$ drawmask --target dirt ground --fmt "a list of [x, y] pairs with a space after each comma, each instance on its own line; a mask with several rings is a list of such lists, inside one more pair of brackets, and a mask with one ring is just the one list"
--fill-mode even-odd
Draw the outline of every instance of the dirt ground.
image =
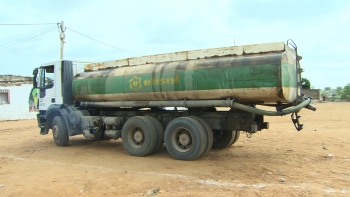
[[313, 104], [318, 108], [316, 112], [303, 109], [300, 114], [305, 127], [301, 132], [296, 131], [290, 120], [289, 116], [266, 118], [270, 125], [270, 129], [259, 132], [249, 138], [243, 133], [238, 141], [231, 147], [221, 150], [212, 150], [209, 154], [194, 161], [178, 161], [169, 156], [165, 148], [159, 153], [145, 157], [132, 157], [124, 149], [120, 140], [92, 141], [81, 136], [71, 137], [68, 147], [57, 147], [52, 138], [51, 132], [47, 135], [41, 136], [35, 120], [28, 120], [0, 122], [0, 196], [147, 196], [151, 195], [158, 196], [350, 196], [350, 103], [317, 103]]

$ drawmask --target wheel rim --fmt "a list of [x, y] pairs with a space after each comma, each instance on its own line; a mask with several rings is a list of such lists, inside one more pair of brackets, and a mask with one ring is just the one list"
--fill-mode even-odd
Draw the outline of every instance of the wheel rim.
[[220, 130], [218, 131], [213, 131], [213, 137], [214, 141], [219, 141], [223, 138], [224, 132]]
[[172, 145], [177, 151], [182, 152], [186, 152], [190, 150], [192, 146], [192, 136], [188, 130], [184, 128], [179, 128], [175, 130], [172, 135], [171, 140]]
[[52, 129], [54, 138], [57, 139], [59, 139], [59, 128], [57, 124], [55, 124]]
[[145, 139], [144, 140], [144, 135], [143, 131], [139, 128], [137, 128], [133, 129], [130, 133], [129, 131], [128, 137], [128, 141], [130, 142], [130, 145], [136, 148], [137, 148], [141, 147], [144, 143]]

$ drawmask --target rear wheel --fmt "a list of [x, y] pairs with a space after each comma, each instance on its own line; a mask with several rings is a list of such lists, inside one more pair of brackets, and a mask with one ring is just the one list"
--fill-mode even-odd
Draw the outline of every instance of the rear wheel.
[[65, 122], [62, 116], [55, 116], [52, 122], [52, 130], [53, 138], [57, 146], [67, 146], [69, 141], [69, 139], [68, 130]]
[[215, 130], [213, 131], [214, 135], [214, 139], [212, 148], [216, 149], [220, 149], [225, 148], [232, 145], [233, 144], [237, 141], [240, 135], [240, 131], [229, 131]]
[[164, 141], [164, 128], [160, 121], [156, 118], [151, 116], [145, 116], [154, 124], [152, 125], [156, 128], [155, 129], [157, 136], [155, 149], [151, 152], [153, 153], [157, 152], [163, 147]]
[[236, 131], [235, 139], [233, 141], [229, 146], [233, 145], [232, 144], [236, 143], [240, 136], [241, 131]]
[[204, 155], [206, 155], [211, 150], [213, 143], [213, 132], [209, 124], [202, 118], [195, 116], [191, 116], [191, 118], [193, 118], [197, 120], [203, 127], [205, 131], [208, 142], [203, 154]]
[[208, 142], [205, 131], [203, 127], [200, 122], [193, 118], [189, 117], [181, 117], [177, 118], [170, 122], [165, 131], [164, 139], [166, 148], [169, 154], [174, 158], [180, 160], [194, 160], [201, 156], [204, 152], [207, 146]]
[[127, 120], [122, 129], [122, 140], [124, 148], [132, 155], [137, 156], [145, 156], [150, 154], [154, 150], [156, 146], [157, 136], [156, 130], [152, 122], [149, 118], [140, 116], [136, 116]]

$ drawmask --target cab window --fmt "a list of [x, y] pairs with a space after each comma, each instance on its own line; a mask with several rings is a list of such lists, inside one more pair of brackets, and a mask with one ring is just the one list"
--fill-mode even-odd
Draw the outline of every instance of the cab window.
[[40, 82], [40, 87], [51, 88], [53, 87], [54, 81], [54, 67], [53, 65], [51, 66], [44, 67], [41, 69]]

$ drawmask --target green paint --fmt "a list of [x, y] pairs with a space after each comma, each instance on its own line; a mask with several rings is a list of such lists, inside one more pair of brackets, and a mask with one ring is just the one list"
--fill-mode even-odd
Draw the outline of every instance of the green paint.
[[282, 79], [282, 87], [297, 87], [297, 81], [296, 70], [296, 66], [291, 64], [286, 63], [282, 63], [281, 67], [282, 73], [281, 71]]
[[[223, 63], [215, 65], [208, 60], [201, 63], [201, 69], [192, 70], [180, 69], [174, 72], [151, 73], [134, 75], [94, 77], [73, 80], [73, 93], [76, 95], [101, 94], [136, 93], [137, 92], [155, 92], [178, 91], [205, 90], [253, 88], [260, 88], [281, 87], [296, 87], [295, 72], [294, 66], [286, 63], [281, 63], [281, 59], [276, 58], [272, 59], [263, 58], [263, 62], [242, 60], [215, 62]], [[212, 63], [209, 65], [204, 65], [208, 63]]]

